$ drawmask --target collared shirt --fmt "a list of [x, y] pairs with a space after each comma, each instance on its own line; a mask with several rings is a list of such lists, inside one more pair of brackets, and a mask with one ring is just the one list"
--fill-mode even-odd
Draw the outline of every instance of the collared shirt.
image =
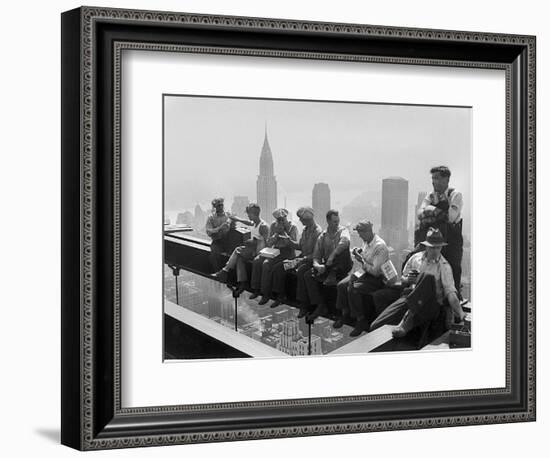
[[321, 227], [315, 223], [310, 226], [306, 226], [303, 231], [300, 238], [299, 245], [301, 252], [301, 256], [311, 259], [313, 255], [317, 241], [322, 232]]
[[445, 258], [441, 256], [436, 260], [428, 260], [426, 252], [419, 252], [410, 257], [403, 270], [403, 276], [407, 277], [412, 270], [416, 270], [420, 273], [424, 273], [433, 275], [435, 279], [436, 295], [437, 300], [441, 305], [444, 299], [448, 297], [452, 293], [456, 294], [456, 290], [451, 266]]
[[339, 226], [335, 233], [331, 233], [327, 230], [324, 230], [319, 237], [317, 241], [313, 255], [313, 258], [319, 262], [326, 261], [334, 250], [339, 247], [342, 249], [349, 249], [351, 237], [348, 229], [343, 226]]
[[207, 219], [206, 224], [206, 232], [213, 240], [217, 240], [223, 238], [227, 234], [228, 230], [217, 230], [221, 225], [228, 221], [233, 225], [234, 225], [229, 217], [229, 213], [225, 212], [221, 216], [216, 213], [211, 214]]
[[364, 262], [363, 269], [366, 272], [376, 277], [379, 277], [383, 275], [381, 267], [385, 262], [389, 260], [389, 251], [385, 242], [382, 238], [375, 234], [370, 243], [364, 242], [362, 248], [361, 256]]
[[420, 207], [418, 216], [425, 213], [425, 210], [434, 210], [433, 206], [446, 199], [449, 203], [448, 216], [448, 222], [453, 223], [458, 223], [462, 220], [463, 200], [462, 194], [454, 189], [448, 188], [442, 193], [437, 193], [434, 191], [426, 195], [421, 204]]

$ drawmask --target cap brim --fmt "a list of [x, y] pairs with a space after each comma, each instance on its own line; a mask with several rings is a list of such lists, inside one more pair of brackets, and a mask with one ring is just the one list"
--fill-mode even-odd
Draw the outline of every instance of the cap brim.
[[433, 244], [429, 242], [425, 241], [421, 242], [419, 242], [423, 245], [429, 247], [438, 247], [447, 246], [448, 244], [449, 243], [442, 242], [437, 244]]

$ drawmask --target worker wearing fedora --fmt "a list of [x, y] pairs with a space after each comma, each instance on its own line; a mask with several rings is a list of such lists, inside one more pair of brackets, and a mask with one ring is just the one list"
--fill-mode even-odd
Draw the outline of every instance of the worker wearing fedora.
[[402, 284], [406, 286], [402, 296], [386, 308], [370, 326], [371, 331], [386, 324], [398, 325], [392, 330], [393, 337], [403, 337], [413, 328], [438, 317], [442, 307], [449, 305], [455, 317], [462, 321], [465, 315], [458, 298], [451, 267], [441, 254], [441, 248], [447, 245], [439, 229], [431, 227], [427, 232], [426, 240], [421, 242], [427, 249], [423, 252], [417, 253], [410, 258], [403, 269]]

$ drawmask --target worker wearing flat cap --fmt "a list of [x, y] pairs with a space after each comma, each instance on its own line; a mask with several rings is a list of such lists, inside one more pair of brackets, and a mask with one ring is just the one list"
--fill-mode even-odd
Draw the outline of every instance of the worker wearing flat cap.
[[340, 318], [334, 322], [333, 327], [340, 328], [346, 321], [351, 320], [355, 321], [355, 326], [350, 336], [355, 337], [368, 330], [373, 319], [375, 313], [373, 300], [371, 294], [376, 291], [384, 288], [386, 282], [382, 270], [382, 265], [389, 260], [389, 253], [388, 248], [384, 240], [373, 232], [373, 226], [371, 222], [365, 220], [358, 223], [354, 228], [363, 242], [362, 248], [355, 247], [352, 251], [352, 255], [361, 266], [359, 270], [350, 274], [338, 283], [336, 307], [341, 313]]
[[231, 251], [228, 242], [228, 234], [231, 228], [234, 228], [235, 224], [231, 219], [229, 213], [224, 210], [224, 197], [217, 197], [212, 200], [212, 214], [207, 218], [206, 225], [206, 234], [212, 239], [211, 246], [211, 263], [214, 271], [218, 271], [223, 265], [222, 254]]
[[278, 267], [278, 264], [286, 260], [295, 258], [295, 249], [298, 237], [298, 227], [288, 219], [289, 211], [284, 208], [278, 208], [272, 213], [275, 220], [271, 225], [266, 245], [270, 248], [275, 248], [279, 250], [279, 254], [273, 258], [265, 258], [260, 255], [255, 258], [252, 263], [252, 272], [250, 286], [253, 292], [250, 297], [252, 300], [262, 295], [258, 305], [263, 305], [267, 303], [272, 295], [273, 279], [273, 270]]
[[[297, 279], [296, 298], [299, 303], [307, 302], [308, 297], [305, 288], [304, 275], [312, 266], [313, 254], [317, 240], [322, 231], [321, 227], [315, 222], [314, 210], [310, 207], [302, 207], [297, 210], [297, 215], [301, 223], [304, 227], [299, 242], [290, 242], [295, 248], [301, 251], [300, 257], [296, 258], [292, 264], [292, 268], [296, 273]], [[270, 306], [274, 308], [286, 301], [285, 281], [286, 275], [286, 270], [285, 263], [282, 262], [273, 267], [272, 291], [276, 299]], [[299, 318], [303, 317], [307, 312], [306, 308], [300, 310]]]
[[393, 336], [397, 338], [405, 336], [412, 329], [425, 323], [436, 319], [443, 310], [452, 320], [445, 320], [448, 327], [454, 322], [459, 322], [465, 319], [465, 313], [462, 308], [459, 301], [451, 267], [447, 260], [442, 256], [441, 251], [447, 244], [439, 228], [430, 227], [427, 232], [426, 240], [420, 243], [425, 246], [425, 251], [414, 254], [406, 263], [402, 275], [402, 284], [406, 286], [401, 297], [386, 308], [371, 325], [370, 331], [387, 324], [396, 325], [392, 331]]

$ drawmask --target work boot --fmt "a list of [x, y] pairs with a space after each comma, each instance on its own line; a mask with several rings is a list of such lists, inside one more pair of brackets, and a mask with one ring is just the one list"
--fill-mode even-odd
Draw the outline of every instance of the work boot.
[[307, 319], [312, 322], [317, 318], [320, 316], [328, 313], [328, 310], [325, 304], [319, 304], [315, 309], [313, 312], [308, 315]]
[[343, 317], [340, 317], [336, 320], [334, 322], [332, 326], [334, 329], [338, 329], [342, 327], [345, 323], [346, 316], [341, 316]]
[[361, 335], [363, 331], [368, 331], [369, 327], [369, 325], [368, 321], [364, 319], [359, 319], [361, 320], [358, 320], [354, 328], [350, 333], [350, 337], [356, 337]]
[[238, 285], [236, 292], [236, 294], [240, 296], [247, 288], [247, 282], [239, 282]]
[[270, 299], [266, 296], [262, 296], [262, 297], [258, 303], [258, 305], [265, 305], [269, 300]]
[[392, 336], [395, 338], [401, 338], [405, 336], [414, 326], [414, 315], [409, 309], [405, 314], [399, 325], [395, 327], [392, 331]]
[[222, 269], [220, 270], [216, 272], [211, 275], [212, 278], [219, 281], [223, 283], [227, 283], [228, 273], [226, 270]]
[[258, 291], [254, 291], [249, 297], [249, 299], [253, 300], [259, 297], [260, 293]]

